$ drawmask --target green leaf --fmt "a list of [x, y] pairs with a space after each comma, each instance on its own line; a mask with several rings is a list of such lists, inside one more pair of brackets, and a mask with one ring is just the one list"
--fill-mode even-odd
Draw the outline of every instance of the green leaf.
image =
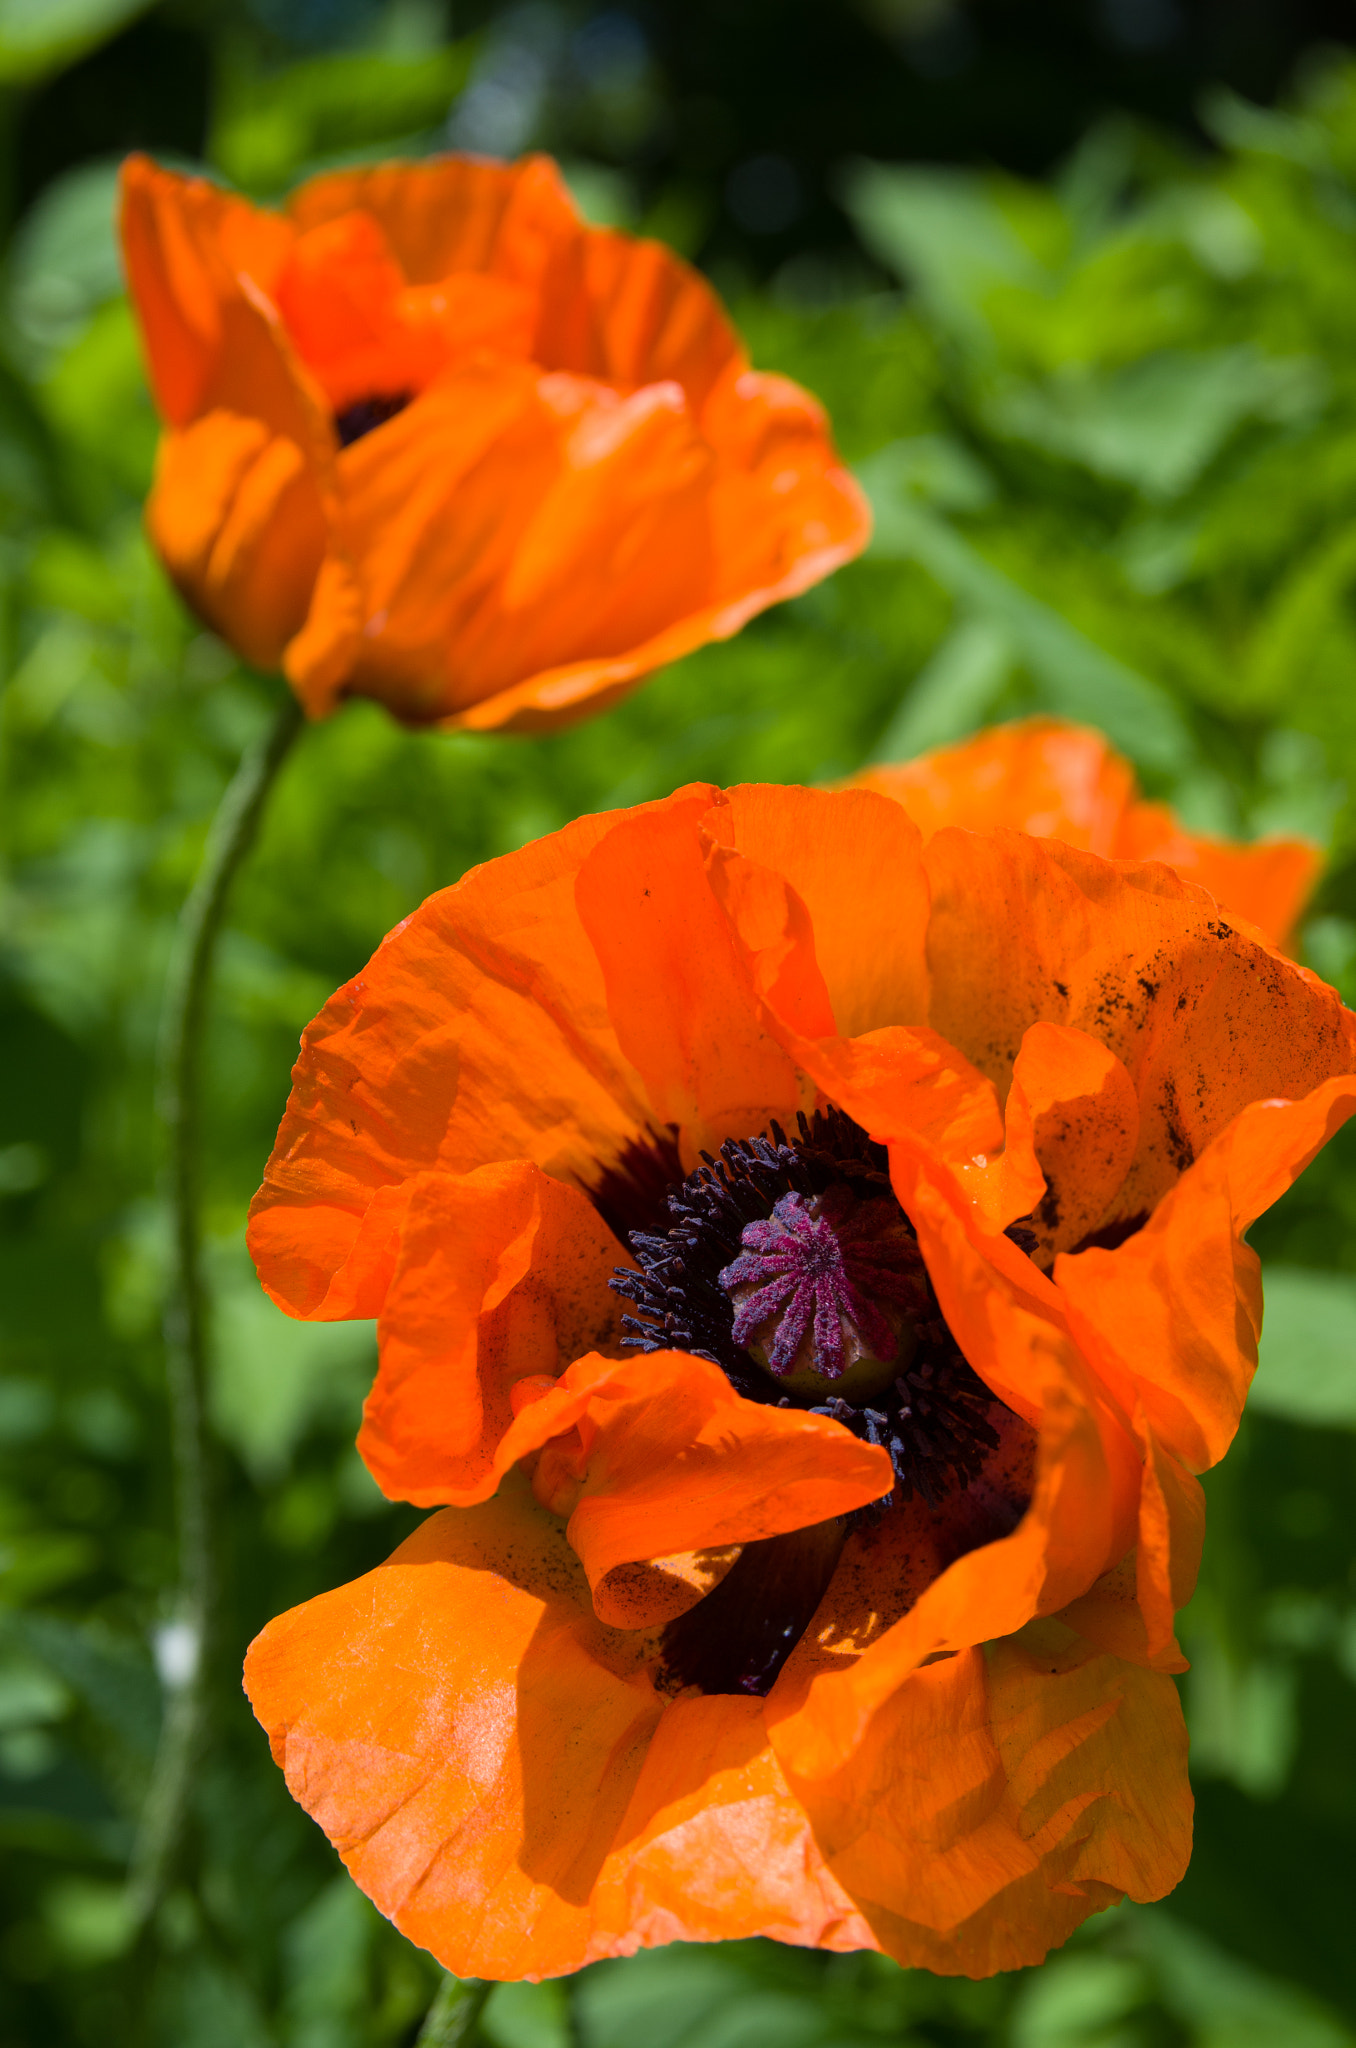
[[1158, 352], [1106, 375], [1090, 374], [1075, 364], [1043, 385], [1023, 384], [1009, 388], [989, 403], [990, 415], [1005, 432], [1078, 463], [1098, 475], [1131, 485], [1152, 500], [1172, 500], [1190, 486], [1246, 420], [1265, 415], [1301, 416], [1315, 411], [1322, 400], [1324, 381], [1316, 365], [1301, 359], [1278, 362], [1245, 345], [1232, 349]]
[[1182, 770], [1192, 752], [1189, 733], [1169, 694], [1100, 648], [1063, 617], [986, 560], [966, 539], [911, 496], [895, 450], [889, 447], [859, 466], [859, 478], [871, 499], [876, 518], [872, 555], [917, 561], [974, 616], [1004, 633], [1041, 687], [1046, 707], [1065, 716], [1100, 726], [1131, 759], [1160, 771]]
[[27, 83], [69, 64], [117, 32], [148, 6], [150, 0], [0, 0], [0, 82]]
[[1020, 1986], [1013, 2013], [1012, 2048], [1102, 2048], [1102, 2043], [1127, 2038], [1111, 2030], [1150, 2000], [1151, 1990], [1147, 1972], [1136, 1959], [1101, 1953], [1073, 1953], [1057, 1957], [1042, 1970], [1030, 1974]]
[[569, 2048], [570, 2037], [564, 1988], [558, 1980], [544, 1983], [507, 1983], [495, 1987], [480, 2019], [480, 2030], [496, 2048]]
[[9, 312], [31, 368], [41, 370], [84, 329], [95, 309], [120, 293], [122, 276], [115, 229], [118, 164], [116, 160], [82, 164], [47, 187], [21, 223], [12, 249], [8, 285]]
[[908, 760], [925, 751], [959, 739], [978, 728], [1000, 696], [1014, 666], [1014, 645], [1008, 633], [990, 620], [978, 618], [961, 621], [917, 676], [878, 744], [873, 760], [884, 763]]
[[1310, 1426], [1356, 1428], [1356, 1277], [1307, 1269], [1268, 1266], [1264, 1278], [1265, 1312], [1258, 1369], [1248, 1397], [1251, 1408]]
[[147, 1759], [154, 1752], [160, 1721], [160, 1691], [150, 1662], [103, 1630], [71, 1622], [53, 1615], [28, 1612], [5, 1617], [4, 1632], [66, 1685], [133, 1752]]
[[1162, 2005], [1189, 2029], [1192, 2040], [1207, 2048], [1351, 2048], [1356, 2038], [1321, 2002], [1301, 1988], [1265, 1974], [1205, 1938], [1173, 1915], [1144, 1910], [1132, 1916], [1134, 1946], [1154, 1977]]
[[979, 176], [965, 171], [905, 168], [860, 163], [850, 169], [844, 183], [845, 203], [867, 248], [915, 288], [933, 315], [973, 345], [981, 344], [988, 330], [983, 310], [987, 296], [999, 285], [1040, 286], [1046, 273]]
[[326, 54], [270, 74], [225, 71], [208, 154], [231, 179], [251, 191], [267, 194], [280, 190], [315, 161], [408, 137], [442, 120], [468, 78], [473, 45], [468, 40], [409, 56], [369, 51]]

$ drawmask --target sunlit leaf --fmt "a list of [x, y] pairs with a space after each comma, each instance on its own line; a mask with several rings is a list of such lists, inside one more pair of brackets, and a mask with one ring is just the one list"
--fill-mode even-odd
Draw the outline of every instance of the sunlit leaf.
[[150, 0], [0, 0], [0, 81], [24, 83], [71, 62], [107, 38], [144, 10]]
[[1300, 1268], [1268, 1266], [1265, 1273], [1265, 1312], [1258, 1370], [1249, 1396], [1250, 1404], [1260, 1411], [1315, 1426], [1356, 1427], [1356, 1278]]

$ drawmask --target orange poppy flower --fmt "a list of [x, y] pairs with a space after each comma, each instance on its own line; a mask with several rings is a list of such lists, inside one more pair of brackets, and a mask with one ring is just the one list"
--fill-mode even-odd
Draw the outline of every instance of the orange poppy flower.
[[872, 788], [903, 803], [926, 837], [947, 824], [979, 830], [1005, 825], [1042, 837], [1053, 837], [1110, 858], [1161, 861], [1207, 888], [1226, 909], [1258, 926], [1270, 943], [1285, 950], [1318, 876], [1322, 856], [1308, 841], [1277, 839], [1245, 844], [1187, 832], [1168, 807], [1139, 797], [1133, 769], [1097, 731], [1040, 715], [989, 729], [963, 741], [904, 762], [872, 766], [853, 778], [850, 786]]
[[264, 1286], [294, 1316], [379, 1318], [380, 1363], [359, 1446], [388, 1495], [439, 1508], [385, 1566], [272, 1622], [249, 1651], [246, 1687], [292, 1788], [380, 1908], [460, 1975], [545, 1976], [661, 1941], [761, 1934], [975, 1975], [1034, 1961], [1105, 1904], [1162, 1896], [1186, 1867], [1191, 1825], [1173, 1617], [1193, 1585], [1204, 1517], [1196, 1475], [1228, 1447], [1256, 1358], [1260, 1269], [1242, 1234], [1356, 1106], [1356, 1021], [1316, 978], [1226, 922], [1205, 890], [1170, 873], [1007, 831], [922, 835], [899, 805], [873, 792], [695, 786], [635, 811], [585, 818], [429, 899], [310, 1026], [250, 1234]]
[[536, 156], [511, 166], [455, 156], [330, 174], [305, 183], [278, 214], [134, 156], [123, 168], [121, 239], [156, 399], [167, 426], [147, 515], [153, 541], [187, 602], [253, 664], [282, 667], [309, 714], [323, 716], [347, 693], [377, 697], [407, 723], [541, 731], [606, 706], [653, 668], [738, 629], [757, 611], [810, 585], [864, 547], [870, 524], [864, 497], [834, 455], [822, 409], [793, 383], [753, 371], [716, 297], [698, 275], [659, 245], [583, 225], [551, 161]]

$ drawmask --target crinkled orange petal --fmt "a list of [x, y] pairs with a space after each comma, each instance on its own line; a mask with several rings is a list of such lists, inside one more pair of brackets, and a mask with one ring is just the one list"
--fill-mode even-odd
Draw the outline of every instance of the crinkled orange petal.
[[366, 1406], [357, 1448], [385, 1494], [426, 1506], [448, 1503], [469, 1505], [488, 1497], [498, 1482], [495, 1454], [512, 1422], [511, 1390], [531, 1375], [554, 1377], [583, 1353], [618, 1347], [622, 1304], [607, 1284], [623, 1251], [585, 1196], [549, 1177], [529, 1161], [510, 1161], [461, 1176], [428, 1173], [414, 1180], [396, 1268], [381, 1311], [379, 1372]]
[[1323, 865], [1318, 848], [1298, 839], [1239, 844], [1185, 831], [1167, 806], [1138, 799], [1133, 770], [1097, 732], [1045, 716], [999, 726], [906, 762], [874, 765], [854, 776], [852, 785], [878, 791], [902, 804], [927, 838], [948, 825], [979, 831], [1009, 826], [1039, 837], [1050, 837], [1110, 858], [1161, 861], [1205, 887], [1225, 909], [1257, 926], [1273, 946], [1289, 950], [1294, 928]]
[[1082, 1596], [1125, 1555], [1135, 1539], [1141, 1487], [1140, 1449], [1061, 1330], [1034, 1314], [985, 1269], [954, 1213], [922, 1179], [911, 1190], [910, 1205], [941, 1307], [966, 1357], [1004, 1400], [1038, 1427], [1036, 1471], [1029, 1504], [1009, 1533], [965, 1551], [919, 1592], [909, 1610], [846, 1664], [835, 1652], [834, 1587], [789, 1660], [768, 1703], [778, 1725], [778, 1752], [787, 1768], [822, 1777], [856, 1750], [873, 1715], [913, 1673], [934, 1658], [1006, 1635]]
[[1133, 1083], [1117, 1056], [1085, 1031], [1040, 1022], [1026, 1030], [1016, 1059], [1006, 1105], [1004, 1150], [996, 1159], [962, 1168], [962, 1180], [998, 1230], [1029, 1216], [1042, 1246], [1074, 1246], [1108, 1213], [1134, 1157], [1139, 1129], [1139, 1109]]
[[1007, 826], [1041, 837], [1054, 837], [1102, 855], [1138, 857], [1136, 849], [1117, 843], [1123, 816], [1136, 788], [1133, 771], [1098, 732], [1039, 716], [999, 726], [906, 762], [874, 765], [853, 778], [855, 785], [875, 790], [900, 802], [927, 838], [946, 825], [981, 831]]
[[827, 415], [811, 394], [784, 378], [731, 363], [702, 412], [702, 429], [721, 459], [711, 503], [716, 573], [712, 636], [726, 638], [767, 605], [803, 591], [862, 550], [871, 535], [871, 511], [865, 495], [834, 452]]
[[586, 1584], [560, 1529], [518, 1484], [481, 1506], [432, 1516], [378, 1571], [278, 1618], [250, 1647], [245, 1687], [295, 1798], [322, 1826], [363, 1891], [409, 1936], [460, 1975], [543, 1976], [576, 1969], [590, 1954], [589, 1894], [618, 1831], [663, 1707], [643, 1668], [652, 1647], [644, 1635], [607, 1630], [592, 1615]]
[[1211, 897], [1159, 865], [1109, 864], [1052, 840], [1038, 841], [1009, 830], [980, 835], [945, 829], [924, 850], [934, 894], [928, 947], [934, 985], [930, 1021], [1005, 1092], [1024, 1033], [1037, 1021], [1074, 1026], [1106, 1044], [1130, 1073], [1139, 1100], [1140, 1130], [1136, 1153], [1108, 1222], [1151, 1212], [1190, 1162], [1246, 1104], [1268, 1096], [1301, 1096], [1331, 1075], [1356, 1067], [1356, 1021], [1326, 986], [1226, 923]]
[[629, 813], [611, 827], [581, 864], [575, 891], [579, 918], [601, 968], [608, 1008], [620, 1048], [642, 1077], [656, 1118], [683, 1131], [686, 1163], [695, 1164], [697, 1150], [762, 1128], [770, 1114], [790, 1118], [807, 1097], [791, 1060], [764, 1028], [728, 927], [707, 883], [697, 828], [711, 801], [694, 791], [689, 797]]
[[315, 479], [294, 439], [271, 434], [260, 419], [216, 408], [162, 441], [146, 516], [152, 539], [179, 590], [204, 619], [233, 640], [247, 659], [262, 669], [275, 666], [304, 621], [326, 544], [325, 513]]
[[578, 1432], [553, 1468], [552, 1511], [568, 1517], [567, 1535], [583, 1564], [601, 1617], [616, 1622], [624, 1618], [599, 1591], [616, 1568], [681, 1552], [762, 1540], [847, 1514], [890, 1492], [894, 1478], [888, 1455], [824, 1416], [749, 1401], [737, 1394], [721, 1367], [686, 1353], [663, 1351], [617, 1361], [593, 1356], [572, 1364], [553, 1387], [519, 1414], [500, 1445], [496, 1462], [501, 1471], [571, 1431]]
[[[695, 523], [684, 539], [668, 529], [662, 543], [641, 499], [637, 516], [651, 574], [676, 574], [676, 566], [662, 563], [664, 547], [682, 545], [687, 551], [683, 572], [690, 578], [700, 562], [709, 568], [697, 607], [611, 654], [557, 662], [448, 717], [447, 723], [472, 729], [546, 730], [624, 695], [640, 676], [712, 639], [729, 638], [761, 610], [805, 590], [861, 551], [870, 534], [870, 508], [833, 451], [822, 412], [792, 386], [745, 371], [740, 374], [727, 425], [712, 427], [710, 406], [700, 425], [711, 459], [698, 488], [692, 480], [690, 506], [673, 508]], [[606, 614], [613, 643], [623, 641], [622, 621], [638, 634], [640, 614], [615, 608]], [[608, 543], [606, 532], [594, 544], [595, 560]], [[633, 499], [644, 478], [638, 473], [629, 491]]]
[[1115, 1250], [1095, 1248], [1057, 1258], [1053, 1275], [1079, 1344], [1111, 1384], [1136, 1390], [1155, 1433], [1192, 1472], [1216, 1463], [1232, 1440], [1256, 1363], [1261, 1317], [1260, 1265], [1241, 1234], [1293, 1181], [1330, 1137], [1356, 1110], [1356, 1078], [1349, 1073], [1328, 1080], [1298, 1100], [1257, 1100], [1241, 1111], [1167, 1193], [1143, 1227]]
[[[304, 1034], [286, 1115], [251, 1215], [250, 1246], [266, 1289], [289, 1313], [326, 1318], [379, 1314], [395, 1256], [402, 1185], [435, 1166], [457, 1174], [505, 1157], [532, 1159], [555, 1177], [589, 1187], [654, 1125], [640, 1078], [617, 1040], [602, 972], [580, 929], [574, 899], [580, 862], [616, 828], [607, 816], [587, 818], [478, 870], [428, 900], [387, 939], [362, 973], [333, 996]], [[709, 805], [712, 791], [704, 784], [695, 800], [682, 790], [656, 810]]]
[[274, 297], [294, 342], [305, 360], [318, 371], [328, 367], [331, 361], [380, 341], [406, 281], [376, 220], [370, 214], [356, 210], [297, 236], [278, 275]]
[[180, 428], [218, 407], [257, 418], [274, 432], [289, 436], [314, 460], [329, 435], [312, 393], [299, 377], [277, 313], [267, 297], [293, 240], [287, 224], [206, 182], [163, 171], [142, 156], [127, 159], [121, 174], [121, 234], [129, 283], [140, 317], [157, 404], [171, 425]]
[[1189, 1855], [1191, 1806], [1181, 1712], [1170, 1678], [1091, 1651], [1058, 1624], [1044, 1623], [1013, 1639], [962, 1652], [916, 1671], [881, 1703], [853, 1757], [824, 1773], [804, 1772], [786, 1723], [773, 1725], [773, 1741], [790, 1786], [806, 1808], [830, 1871], [857, 1901], [880, 1945], [904, 1965], [975, 1977], [1038, 1962], [1090, 1914], [1124, 1897], [1158, 1899], [1181, 1878]]
[[444, 156], [413, 163], [391, 163], [324, 174], [303, 184], [288, 199], [287, 214], [302, 232], [310, 231], [360, 209], [377, 220], [410, 285], [432, 284], [456, 272], [488, 273], [537, 289], [561, 239], [570, 240], [579, 232], [579, 217], [555, 164], [543, 156], [529, 156], [512, 165], [469, 156]]
[[1312, 844], [1294, 839], [1238, 844], [1184, 832], [1167, 806], [1140, 801], [1127, 807], [1109, 851], [1118, 858], [1162, 861], [1209, 890], [1224, 908], [1256, 925], [1276, 948], [1289, 950], [1295, 926], [1322, 868], [1322, 853]]
[[376, 435], [365, 436], [340, 458], [346, 552], [359, 566], [366, 617], [344, 687], [381, 697], [411, 721], [444, 719], [488, 702], [521, 680], [577, 658], [627, 656], [671, 623], [702, 610], [712, 574], [707, 498], [712, 461], [675, 386], [652, 386], [623, 400], [605, 388], [511, 363], [473, 363], [452, 371]]
[[[863, 791], [838, 792], [754, 784], [726, 791], [701, 823], [713, 847], [728, 847], [788, 885], [810, 921], [796, 951], [811, 949], [831, 1009], [827, 1019], [804, 1011], [798, 1028], [808, 1037], [834, 1031], [848, 1038], [884, 1025], [925, 1023], [927, 1013], [926, 933], [930, 905], [918, 831], [897, 807]], [[744, 932], [744, 943], [760, 951], [781, 941], [774, 929], [762, 942]], [[786, 1013], [784, 997], [774, 1006]]]
[[734, 1926], [808, 1944], [872, 1945], [819, 1855], [758, 1728], [759, 1702], [730, 1697], [664, 1706], [642, 1668], [656, 1647], [652, 1635], [608, 1629], [594, 1617], [582, 1571], [559, 1527], [515, 1476], [485, 1505], [433, 1515], [384, 1567], [275, 1620], [250, 1648], [245, 1686], [294, 1795], [323, 1827], [359, 1885], [406, 1934], [460, 1976], [545, 1977], [658, 1941], [720, 1938]]
[[592, 230], [560, 239], [541, 284], [539, 321], [533, 349], [537, 360], [626, 390], [670, 379], [680, 385], [696, 410], [705, 404], [723, 373], [746, 362], [739, 340], [714, 291], [702, 276], [662, 244], [603, 230]]
[[619, 1836], [625, 1846], [606, 1861], [594, 1894], [595, 1941], [611, 1940], [615, 1954], [677, 1940], [727, 1940], [759, 1936], [832, 1951], [872, 1949], [878, 1945], [867, 1922], [825, 1866], [802, 1810], [789, 1795], [766, 1729], [761, 1700], [726, 1695], [680, 1698], [667, 1707], [648, 1752]]
[[[817, 935], [807, 905], [785, 876], [715, 838], [724, 816], [718, 809], [703, 824], [712, 897], [719, 906], [765, 1031], [828, 1097], [882, 1142], [905, 1130], [961, 1162], [1002, 1146], [1003, 1127], [992, 1083], [932, 1029], [887, 1025], [851, 1039], [834, 1036], [835, 1017], [816, 951]], [[872, 986], [872, 976], [861, 977], [854, 987], [840, 981], [843, 1000], [886, 1008], [895, 978], [887, 950], [885, 983]], [[877, 899], [868, 894], [864, 925], [869, 932], [888, 906], [888, 880]]]
[[274, 295], [294, 345], [318, 381], [335, 413], [373, 396], [410, 400], [453, 364], [484, 353], [521, 361], [528, 356], [536, 308], [534, 294], [525, 286], [481, 273], [461, 273], [424, 286], [409, 286], [377, 221], [368, 212], [354, 211], [300, 234], [279, 275]]

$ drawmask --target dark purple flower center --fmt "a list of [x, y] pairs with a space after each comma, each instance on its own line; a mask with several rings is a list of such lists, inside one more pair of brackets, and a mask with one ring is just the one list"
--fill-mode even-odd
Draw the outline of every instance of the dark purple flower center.
[[675, 1348], [719, 1364], [742, 1397], [826, 1416], [888, 1453], [895, 1478], [891, 1491], [873, 1506], [810, 1529], [748, 1545], [715, 1589], [664, 1632], [663, 1663], [670, 1682], [711, 1692], [766, 1693], [810, 1621], [853, 1531], [886, 1540], [888, 1517], [912, 1503], [931, 1516], [934, 1547], [958, 1554], [1013, 1527], [1026, 1501], [984, 1482], [992, 1458], [1027, 1427], [996, 1400], [964, 1359], [940, 1311], [914, 1231], [891, 1186], [886, 1151], [833, 1106], [800, 1119], [795, 1140], [773, 1123], [766, 1133], [723, 1145], [719, 1154], [657, 1196], [663, 1168], [677, 1159], [670, 1135], [637, 1146], [599, 1184], [595, 1199], [613, 1227], [625, 1229], [637, 1266], [618, 1270], [610, 1285], [634, 1305], [623, 1342], [644, 1352]]
[[628, 1230], [638, 1269], [619, 1269], [611, 1284], [638, 1312], [625, 1318], [625, 1343], [640, 1350], [681, 1349], [719, 1364], [739, 1393], [754, 1401], [799, 1406], [825, 1414], [890, 1452], [900, 1501], [919, 1493], [931, 1506], [975, 1477], [998, 1439], [988, 1414], [996, 1404], [961, 1355], [940, 1313], [912, 1227], [891, 1189], [886, 1151], [832, 1106], [801, 1120], [793, 1142], [774, 1123], [767, 1134], [725, 1143], [720, 1153], [666, 1193], [669, 1228]]
[[887, 1229], [893, 1222], [886, 1201], [856, 1202], [849, 1188], [839, 1184], [817, 1198], [792, 1192], [778, 1199], [769, 1218], [748, 1223], [741, 1234], [741, 1255], [719, 1273], [719, 1281], [734, 1303], [733, 1341], [752, 1350], [757, 1344], [772, 1372], [782, 1377], [800, 1368], [832, 1382], [861, 1360], [894, 1361], [901, 1350], [900, 1334], [881, 1309], [887, 1301], [908, 1312], [921, 1306], [916, 1245], [896, 1231], [893, 1237], [877, 1235], [884, 1211]]

